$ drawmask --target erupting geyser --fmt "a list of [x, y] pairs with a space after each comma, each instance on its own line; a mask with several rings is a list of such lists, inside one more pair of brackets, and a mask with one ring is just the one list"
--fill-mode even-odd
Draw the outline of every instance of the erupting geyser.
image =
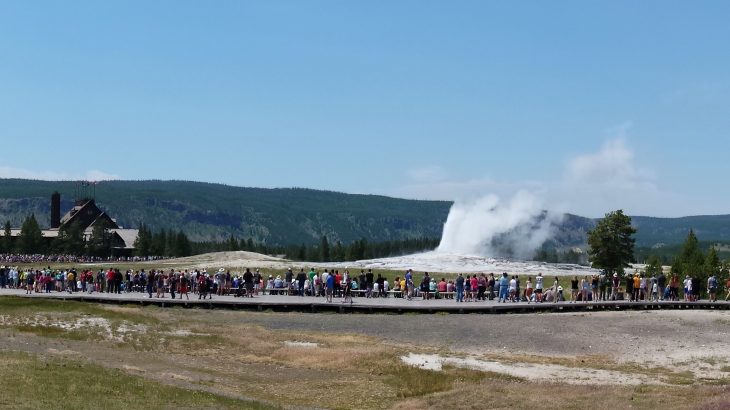
[[495, 195], [488, 195], [470, 202], [455, 202], [451, 209], [444, 227], [442, 238], [436, 252], [494, 257], [499, 256], [509, 256], [524, 259], [530, 259], [536, 249], [552, 236], [554, 226], [562, 216], [545, 211], [542, 202], [534, 195], [525, 191], [519, 191], [509, 202], [503, 202]]

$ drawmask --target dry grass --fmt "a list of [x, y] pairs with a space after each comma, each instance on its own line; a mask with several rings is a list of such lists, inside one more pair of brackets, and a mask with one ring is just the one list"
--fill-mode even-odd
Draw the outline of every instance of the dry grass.
[[[661, 408], [682, 409], [708, 408], [719, 409], [728, 407], [721, 407], [729, 402], [726, 396], [728, 389], [705, 387], [698, 388], [653, 386], [624, 387], [586, 386], [571, 386], [555, 383], [536, 384], [530, 383], [495, 381], [487, 379], [477, 384], [466, 385], [459, 389], [404, 401], [395, 405], [394, 409], [402, 410], [419, 409], [524, 409], [583, 409], [588, 408], [596, 410], [633, 409], [657, 409]], [[698, 398], [705, 401], [697, 402]]]
[[[629, 375], [637, 374], [650, 376], [673, 386], [574, 386], [561, 383], [529, 383], [515, 377], [445, 366], [441, 373], [402, 365], [399, 357], [410, 352], [435, 353], [434, 349], [404, 345], [395, 346], [365, 335], [352, 334], [272, 330], [238, 320], [248, 313], [184, 310], [96, 305], [72, 302], [9, 300], [2, 299], [0, 305], [9, 307], [2, 314], [38, 316], [50, 320], [72, 321], [81, 318], [104, 318], [110, 323], [113, 340], [88, 330], [71, 330], [45, 326], [15, 327], [41, 346], [43, 340], [68, 340], [70, 346], [92, 361], [103, 365], [111, 353], [124, 363], [125, 372], [176, 385], [183, 384], [189, 389], [288, 405], [331, 408], [388, 408], [394, 406], [399, 409], [444, 408], [474, 409], [489, 408], [577, 408], [607, 409], [628, 408], [720, 408], [727, 404], [725, 380], [696, 380], [691, 372], [680, 372], [661, 367], [646, 367], [633, 363], [617, 363], [608, 356], [596, 355], [560, 358], [531, 355], [486, 354], [482, 358], [495, 361], [558, 365], [566, 367], [617, 371]], [[287, 341], [318, 343], [316, 348], [286, 345]]]

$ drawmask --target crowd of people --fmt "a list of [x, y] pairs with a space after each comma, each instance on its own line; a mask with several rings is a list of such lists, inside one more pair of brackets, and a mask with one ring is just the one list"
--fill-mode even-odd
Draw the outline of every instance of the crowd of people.
[[[0, 271], [0, 288], [23, 289], [25, 293], [78, 292], [95, 293], [144, 292], [150, 298], [189, 298], [191, 293], [202, 299], [212, 299], [213, 295], [232, 295], [236, 297], [253, 297], [264, 294], [274, 294], [306, 297], [323, 297], [329, 302], [341, 297], [343, 303], [351, 302], [354, 295], [369, 298], [394, 296], [409, 300], [452, 299], [459, 303], [495, 300], [499, 303], [586, 302], [623, 300], [658, 302], [667, 300], [692, 302], [701, 299], [699, 279], [686, 276], [682, 281], [676, 273], [667, 277], [663, 273], [650, 277], [637, 271], [624, 276], [600, 274], [581, 277], [548, 279], [541, 274], [523, 281], [518, 275], [472, 274], [458, 274], [452, 279], [435, 279], [426, 271], [418, 281], [411, 270], [391, 281], [380, 274], [375, 275], [371, 270], [361, 270], [359, 274], [352, 274], [347, 270], [300, 270], [296, 273], [290, 268], [281, 275], [263, 275], [258, 269], [235, 272], [221, 268], [210, 273], [205, 269], [174, 269], [128, 270], [124, 272], [114, 268], [97, 270], [55, 269], [49, 268], [35, 269], [1, 266]], [[723, 290], [719, 279], [712, 274], [707, 280], [705, 291], [708, 301], [716, 301]], [[730, 279], [727, 280], [725, 301], [730, 300]], [[570, 282], [570, 295], [565, 290], [561, 281]]]
[[134, 262], [151, 261], [165, 259], [167, 257], [141, 257], [137, 256], [123, 257], [107, 257], [81, 256], [66, 254], [14, 254], [0, 253], [0, 263], [8, 264], [47, 263], [73, 263], [128, 262]]

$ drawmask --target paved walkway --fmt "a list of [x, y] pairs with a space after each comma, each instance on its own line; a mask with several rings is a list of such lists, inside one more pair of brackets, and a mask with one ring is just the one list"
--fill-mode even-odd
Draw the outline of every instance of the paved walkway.
[[357, 312], [394, 312], [401, 313], [410, 311], [428, 313], [442, 312], [457, 313], [522, 313], [546, 311], [562, 312], [611, 310], [698, 309], [709, 309], [726, 310], [730, 309], [730, 302], [721, 301], [715, 302], [702, 301], [696, 302], [629, 302], [625, 301], [576, 303], [565, 302], [555, 303], [498, 303], [496, 300], [458, 303], [452, 299], [423, 300], [419, 297], [412, 300], [392, 297], [377, 298], [354, 297], [352, 304], [343, 304], [341, 298], [336, 298], [330, 304], [322, 297], [306, 297], [275, 295], [262, 295], [251, 298], [213, 295], [212, 299], [200, 300], [197, 295], [190, 295], [190, 299], [170, 299], [170, 295], [166, 293], [165, 298], [150, 298], [144, 293], [125, 293], [119, 294], [97, 293], [90, 294], [77, 292], [72, 294], [63, 292], [25, 294], [24, 290], [0, 289], [0, 296], [18, 296], [22, 297], [85, 301], [97, 303], [105, 303], [168, 306], [262, 310], [315, 312], [322, 311], [334, 311], [342, 313]]

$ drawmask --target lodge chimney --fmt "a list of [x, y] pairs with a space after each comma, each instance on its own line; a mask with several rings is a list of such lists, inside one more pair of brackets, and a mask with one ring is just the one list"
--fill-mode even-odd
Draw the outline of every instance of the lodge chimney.
[[55, 229], [60, 228], [60, 193], [56, 191], [52, 194], [51, 201], [51, 229]]

